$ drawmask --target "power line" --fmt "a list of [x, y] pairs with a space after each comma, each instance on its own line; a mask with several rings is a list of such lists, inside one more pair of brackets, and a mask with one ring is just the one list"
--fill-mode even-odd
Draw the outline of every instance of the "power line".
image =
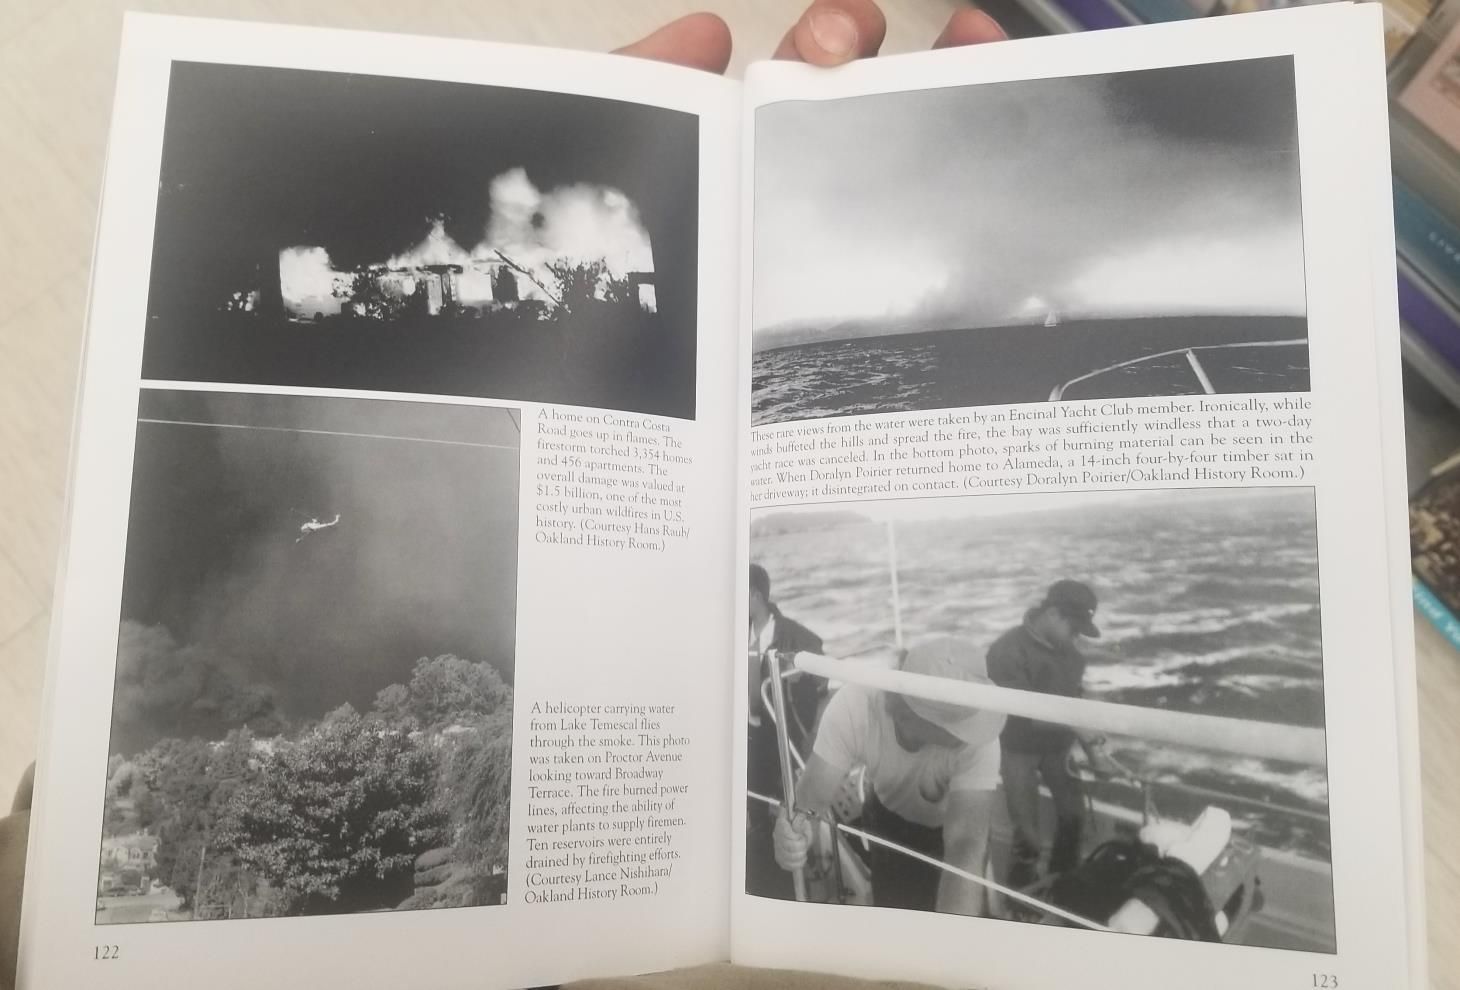
[[444, 439], [299, 428], [242, 424], [139, 418], [138, 423], [161, 425], [173, 425], [228, 429], [236, 429], [372, 439], [392, 440], [516, 451], [520, 450], [518, 446]]

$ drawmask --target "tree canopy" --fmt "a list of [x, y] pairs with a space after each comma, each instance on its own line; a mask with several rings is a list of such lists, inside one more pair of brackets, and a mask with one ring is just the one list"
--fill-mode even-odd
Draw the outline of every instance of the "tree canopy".
[[[105, 827], [109, 836], [147, 832], [158, 837], [156, 877], [180, 895], [196, 916], [327, 913], [409, 906], [488, 903], [505, 882], [510, 794], [512, 689], [492, 666], [447, 654], [419, 659], [408, 684], [392, 684], [378, 692], [372, 709], [363, 715], [346, 703], [286, 735], [263, 739], [244, 727], [217, 741], [164, 739], [130, 758], [114, 756], [109, 763]], [[411, 898], [422, 854], [429, 852], [435, 875], [451, 879], [428, 896]]]
[[234, 800], [221, 837], [243, 866], [265, 877], [282, 893], [291, 911], [308, 913], [393, 906], [410, 894], [410, 878], [415, 857], [443, 841], [446, 816], [433, 800], [436, 766], [431, 753], [407, 735], [344, 707], [331, 713], [322, 723], [266, 758], [258, 773]]

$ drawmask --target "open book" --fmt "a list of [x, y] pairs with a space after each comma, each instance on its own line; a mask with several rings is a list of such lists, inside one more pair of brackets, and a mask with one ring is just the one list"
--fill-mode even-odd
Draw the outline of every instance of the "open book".
[[414, 38], [135, 16], [125, 30], [93, 279], [22, 932], [21, 987], [514, 987], [717, 960], [993, 987], [1422, 987], [1425, 983], [1414, 701], [1380, 15], [1345, 5], [882, 59], [833, 71], [757, 63], [741, 83], [635, 59]]

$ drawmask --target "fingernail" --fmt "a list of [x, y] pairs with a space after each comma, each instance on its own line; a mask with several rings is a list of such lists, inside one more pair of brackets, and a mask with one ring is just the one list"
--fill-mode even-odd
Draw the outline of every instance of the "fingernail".
[[855, 54], [858, 38], [858, 30], [855, 22], [848, 15], [838, 10], [833, 9], [817, 11], [811, 14], [808, 24], [812, 37], [818, 46], [826, 53], [838, 57], [849, 57]]
[[1007, 40], [1008, 36], [998, 21], [985, 11], [978, 9], [973, 12], [982, 19], [985, 29], [991, 34], [996, 34], [1001, 38]]

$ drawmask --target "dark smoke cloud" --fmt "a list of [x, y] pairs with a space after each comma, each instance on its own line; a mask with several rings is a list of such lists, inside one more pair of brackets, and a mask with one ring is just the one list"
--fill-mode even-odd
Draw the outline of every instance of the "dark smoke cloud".
[[[346, 701], [362, 709], [389, 683], [405, 681], [418, 657], [448, 652], [492, 663], [510, 680], [513, 666], [517, 523], [517, 428], [505, 411], [467, 407], [281, 396], [157, 392], [144, 394], [138, 433], [114, 719], [113, 751], [128, 752], [166, 734], [217, 736], [251, 719], [313, 718]], [[337, 515], [339, 524], [304, 534], [300, 525]], [[176, 424], [181, 422], [283, 427], [280, 431]]]
[[120, 630], [114, 702], [114, 733], [121, 743], [140, 737], [211, 735], [219, 725], [246, 725], [264, 735], [283, 730], [285, 723], [275, 690], [270, 684], [248, 681], [252, 673], [236, 658], [219, 653], [204, 645], [180, 645], [166, 627], [123, 620]]

